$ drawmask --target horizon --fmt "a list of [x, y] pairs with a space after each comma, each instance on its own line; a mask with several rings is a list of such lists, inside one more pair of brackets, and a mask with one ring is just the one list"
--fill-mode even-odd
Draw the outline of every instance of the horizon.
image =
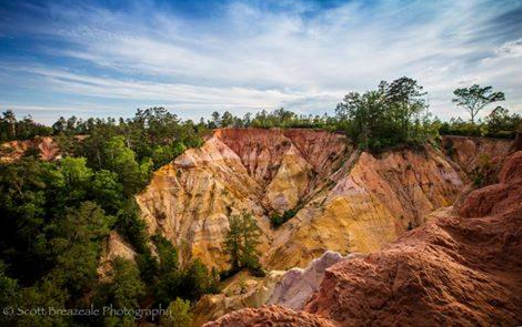
[[238, 116], [263, 110], [271, 111], [280, 107], [304, 115], [333, 115], [335, 105], [350, 91], [363, 91], [376, 88], [379, 82], [406, 76], [416, 79], [427, 91], [432, 114], [444, 120], [454, 117], [466, 117], [466, 113], [451, 103], [453, 89], [473, 84], [488, 85], [506, 94], [506, 101], [499, 103], [514, 113], [522, 113], [522, 19], [522, 1], [432, 1], [334, 1], [290, 0], [286, 1], [149, 1], [143, 2], [89, 1], [20, 1], [0, 4], [0, 87], [0, 110], [12, 109], [18, 118], [30, 114], [36, 122], [49, 125], [60, 117], [132, 117], [137, 108], [164, 107], [184, 120], [209, 119], [212, 112], [229, 112]]

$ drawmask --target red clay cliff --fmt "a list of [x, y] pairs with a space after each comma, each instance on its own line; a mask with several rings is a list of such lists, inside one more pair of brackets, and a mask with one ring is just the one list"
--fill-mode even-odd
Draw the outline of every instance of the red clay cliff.
[[306, 305], [304, 311], [295, 311], [277, 306], [267, 306], [257, 309], [245, 309], [234, 312], [204, 326], [208, 327], [229, 326], [428, 326], [522, 326], [522, 150], [509, 156], [504, 162], [498, 177], [499, 183], [481, 188], [470, 193], [449, 213], [431, 220], [417, 229], [407, 233], [381, 251], [338, 263], [327, 270], [320, 288]]

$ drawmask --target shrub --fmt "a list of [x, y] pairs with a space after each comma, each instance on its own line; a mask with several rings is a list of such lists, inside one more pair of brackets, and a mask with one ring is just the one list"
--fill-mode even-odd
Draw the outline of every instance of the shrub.
[[172, 302], [171, 302], [167, 310], [167, 314], [162, 317], [161, 322], [162, 326], [169, 327], [186, 327], [192, 325], [192, 316], [190, 313], [190, 301], [177, 298]]

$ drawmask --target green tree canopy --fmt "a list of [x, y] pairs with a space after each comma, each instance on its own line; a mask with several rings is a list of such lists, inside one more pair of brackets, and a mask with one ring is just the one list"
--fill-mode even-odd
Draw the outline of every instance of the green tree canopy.
[[242, 268], [248, 268], [255, 271], [262, 269], [259, 260], [260, 255], [256, 248], [260, 243], [259, 239], [261, 235], [261, 232], [256, 222], [251, 213], [244, 211], [239, 215], [232, 215], [229, 220], [230, 229], [223, 244], [225, 251], [229, 254], [232, 270], [236, 270]]
[[376, 150], [402, 143], [415, 143], [429, 139], [424, 134], [428, 134], [427, 106], [424, 98], [425, 94], [422, 87], [413, 79], [406, 77], [402, 77], [390, 83], [382, 81], [377, 90], [368, 91], [362, 94], [355, 92], [350, 92], [344, 97], [343, 102], [338, 104], [336, 108], [336, 116], [339, 123], [339, 127], [346, 131], [352, 140], [356, 141], [360, 148]]
[[163, 316], [161, 322], [163, 327], [186, 327], [192, 325], [192, 316], [190, 313], [190, 301], [177, 298], [173, 302], [172, 301], [167, 309], [167, 314]]
[[505, 96], [503, 92], [494, 92], [492, 86], [481, 87], [477, 83], [468, 88], [459, 88], [454, 91], [455, 99], [454, 97], [452, 101], [469, 112], [471, 116], [471, 123], [475, 123], [475, 117], [483, 108], [489, 104], [499, 101], [505, 100]]

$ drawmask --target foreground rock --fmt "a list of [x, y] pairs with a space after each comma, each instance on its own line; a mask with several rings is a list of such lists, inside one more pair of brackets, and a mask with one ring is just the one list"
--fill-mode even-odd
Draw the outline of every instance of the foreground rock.
[[264, 306], [260, 309], [252, 309], [250, 308], [239, 310], [225, 316], [214, 322], [203, 325], [203, 327], [212, 327], [216, 326], [221, 327], [234, 327], [243, 326], [254, 327], [281, 326], [288, 327], [292, 326], [307, 327], [338, 327], [332, 321], [310, 313], [302, 311], [299, 312], [279, 306], [272, 305], [268, 306]]
[[326, 269], [336, 263], [359, 256], [355, 254], [344, 256], [332, 251], [327, 251], [321, 257], [314, 260], [304, 269], [294, 268], [288, 271], [271, 271], [263, 278], [249, 276], [247, 272], [243, 271], [226, 281], [221, 293], [216, 295], [205, 295], [198, 301], [192, 311], [193, 317], [193, 326], [200, 326], [204, 323], [218, 318], [227, 313], [244, 308], [257, 308], [267, 304], [277, 304], [294, 310], [303, 308], [305, 304], [318, 289], [323, 279]]
[[304, 269], [298, 268], [294, 268], [285, 273], [274, 289], [269, 300], [265, 304], [277, 304], [294, 310], [298, 310], [303, 308], [305, 304], [312, 296], [314, 292], [318, 290], [324, 276], [325, 270], [334, 264], [352, 258], [359, 256], [355, 254], [349, 255], [344, 257], [338, 253], [330, 251], [326, 251], [321, 257], [314, 260]]
[[200, 326], [209, 321], [214, 320], [224, 315], [233, 311], [245, 308], [257, 308], [262, 306], [269, 300], [273, 293], [274, 289], [285, 275], [285, 271], [272, 271], [262, 278], [250, 276], [245, 270], [227, 281], [220, 294], [212, 295], [205, 295], [199, 300], [191, 311], [193, 318], [193, 326]]
[[361, 257], [341, 262], [326, 270], [324, 279], [319, 290], [308, 303], [303, 311], [294, 311], [278, 306], [240, 310], [205, 325], [206, 327], [227, 326], [268, 326], [272, 325], [301, 326], [307, 321], [312, 326], [516, 326], [522, 324], [522, 228], [522, 150], [510, 156], [505, 162], [499, 174], [499, 183], [474, 191], [460, 204], [444, 216], [435, 217], [424, 225], [404, 235], [381, 251]]

